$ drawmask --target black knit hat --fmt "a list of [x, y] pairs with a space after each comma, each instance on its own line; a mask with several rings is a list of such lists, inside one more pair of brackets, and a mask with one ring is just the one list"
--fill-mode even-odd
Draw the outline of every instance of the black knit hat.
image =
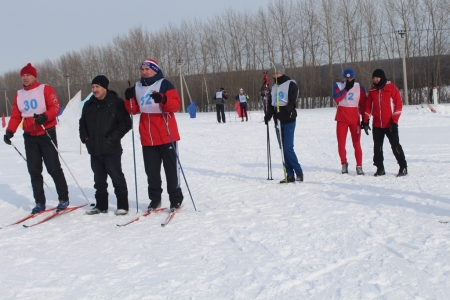
[[91, 85], [92, 85], [96, 84], [101, 86], [106, 89], [108, 89], [109, 81], [106, 76], [102, 75], [97, 75], [92, 81]]
[[381, 69], [378, 69], [374, 70], [374, 71], [372, 75], [372, 78], [377, 77], [381, 78], [383, 78], [381, 79], [386, 78], [385, 72]]

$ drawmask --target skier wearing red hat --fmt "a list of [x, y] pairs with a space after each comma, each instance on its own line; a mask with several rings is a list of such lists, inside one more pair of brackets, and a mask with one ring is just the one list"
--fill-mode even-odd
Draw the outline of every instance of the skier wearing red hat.
[[[56, 132], [55, 126], [57, 125], [56, 117], [58, 116], [60, 110], [60, 106], [56, 92], [51, 86], [45, 84], [41, 84], [36, 80], [37, 76], [37, 71], [29, 62], [20, 72], [23, 88], [17, 92], [15, 96], [10, 119], [4, 138], [5, 143], [11, 145], [11, 140], [19, 125], [23, 121], [24, 140], [28, 171], [30, 175], [34, 198], [37, 205], [32, 209], [32, 213], [38, 213], [46, 209], [46, 199], [43, 187], [42, 164], [43, 161], [48, 172], [54, 180], [58, 196], [59, 202], [57, 209], [62, 210], [66, 209], [69, 204], [68, 188], [66, 180], [59, 160], [58, 153], [54, 147], [57, 143]], [[52, 144], [47, 134], [51, 135]]]

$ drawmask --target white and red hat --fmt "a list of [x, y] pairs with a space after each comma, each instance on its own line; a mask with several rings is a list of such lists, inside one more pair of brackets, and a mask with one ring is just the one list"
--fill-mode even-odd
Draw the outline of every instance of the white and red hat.
[[142, 62], [141, 67], [144, 66], [146, 66], [150, 68], [157, 73], [158, 73], [160, 69], [157, 61], [153, 59], [149, 59], [149, 58]]

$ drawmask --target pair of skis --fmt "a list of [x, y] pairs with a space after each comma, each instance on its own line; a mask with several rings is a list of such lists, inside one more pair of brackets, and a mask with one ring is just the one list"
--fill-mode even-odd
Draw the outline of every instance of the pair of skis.
[[[45, 222], [57, 216], [71, 212], [87, 205], [87, 204], [78, 206], [70, 207], [64, 210], [57, 210], [54, 208], [47, 209], [35, 214], [30, 214], [12, 223], [0, 228], [0, 229], [11, 226], [20, 224], [28, 220], [36, 217], [40, 215], [54, 211], [54, 212], [41, 220], [37, 222], [30, 225], [23, 224], [23, 227], [27, 228], [36, 226]], [[153, 213], [158, 213], [168, 209], [166, 208], [160, 208], [153, 211], [148, 211], [137, 217], [125, 223], [121, 224], [116, 225], [120, 227], [126, 226], [137, 221], [142, 217], [146, 217]], [[160, 226], [164, 227], [169, 224], [177, 212], [181, 210], [182, 206], [177, 209], [170, 212], [166, 219]]]
[[[167, 208], [159, 208], [152, 211], [149, 211], [145, 212], [139, 216], [125, 223], [121, 224], [117, 224], [118, 227], [123, 227], [135, 222], [139, 220], [144, 217], [146, 217], [153, 213], [158, 213], [167, 210]], [[161, 223], [161, 226], [164, 227], [169, 224], [177, 212], [179, 212], [182, 208], [182, 206], [178, 207], [180, 208], [174, 210], [170, 210], [169, 214], [163, 223]]]
[[30, 225], [23, 224], [23, 227], [27, 228], [36, 226], [45, 222], [57, 216], [71, 212], [87, 205], [88, 204], [84, 204], [79, 206], [69, 207], [64, 210], [56, 210], [56, 207], [44, 210], [38, 213], [32, 214], [30, 214], [14, 222], [3, 227], [2, 228], [20, 224], [28, 220], [47, 213], [52, 212], [54, 212], [39, 221]]

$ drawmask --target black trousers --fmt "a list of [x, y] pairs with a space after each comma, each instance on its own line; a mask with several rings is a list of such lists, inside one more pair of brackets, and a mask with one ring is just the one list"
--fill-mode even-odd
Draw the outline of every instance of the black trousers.
[[107, 181], [107, 175], [111, 178], [112, 183], [114, 187], [114, 191], [116, 195], [124, 194], [128, 194], [127, 185], [125, 177], [122, 171], [121, 160], [122, 152], [118, 152], [118, 153], [95, 156], [91, 155], [91, 167], [94, 174], [94, 187], [96, 190], [96, 194], [100, 194], [107, 193], [108, 184]]
[[247, 108], [247, 102], [240, 102], [241, 114], [243, 120], [244, 116], [248, 121]]
[[383, 163], [384, 159], [383, 152], [383, 148], [384, 136], [386, 136], [391, 144], [391, 148], [396, 159], [398, 164], [399, 164], [400, 168], [408, 166], [406, 161], [404, 152], [399, 142], [399, 137], [398, 126], [392, 126], [392, 132], [387, 128], [373, 128], [373, 132], [374, 150], [373, 164], [378, 168], [385, 168]]
[[[43, 161], [47, 170], [54, 181], [59, 200], [64, 201], [69, 200], [67, 183], [59, 160], [58, 153], [51, 142], [50, 138], [46, 134], [38, 136], [32, 136], [28, 134], [24, 134], [24, 140], [28, 171], [30, 175], [34, 198], [36, 203], [46, 203], [46, 198], [44, 192], [42, 170], [43, 172]], [[52, 128], [47, 130], [52, 139], [53, 143], [57, 146], [56, 129]]]
[[[161, 201], [161, 195], [163, 190], [161, 186], [162, 185], [161, 176], [161, 161], [163, 163], [167, 184], [167, 189], [169, 196], [170, 203], [181, 203], [183, 199], [183, 195], [180, 186], [179, 166], [177, 160], [176, 154], [172, 146], [172, 143], [155, 146], [143, 146], [143, 154], [145, 171], [147, 175], [148, 187], [148, 195], [150, 200], [155, 201]], [[173, 146], [177, 147], [176, 141]]]
[[216, 104], [217, 118], [218, 122], [221, 123], [221, 119], [224, 123], [226, 122], [225, 117], [224, 108], [224, 104]]

